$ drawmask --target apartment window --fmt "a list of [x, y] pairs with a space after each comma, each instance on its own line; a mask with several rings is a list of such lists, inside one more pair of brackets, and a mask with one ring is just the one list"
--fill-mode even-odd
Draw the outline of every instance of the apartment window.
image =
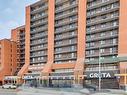
[[35, 60], [35, 58], [33, 58], [32, 61], [33, 63]]
[[86, 43], [86, 47], [89, 47], [90, 45], [90, 43]]
[[88, 51], [86, 51], [86, 55], [89, 55], [91, 53]]
[[117, 24], [117, 22], [113, 22], [113, 26], [116, 26]]
[[76, 4], [76, 0], [69, 0], [70, 5]]
[[90, 45], [92, 47], [96, 44], [93, 42], [91, 42]]
[[71, 35], [75, 35], [75, 34], [74, 30], [72, 33], [71, 31]]
[[113, 51], [113, 48], [110, 48], [110, 53], [114, 52]]
[[105, 33], [101, 33], [100, 36], [105, 36]]
[[100, 53], [104, 53], [105, 51], [105, 49], [100, 49]]
[[94, 35], [89, 36], [92, 38], [93, 38], [96, 36]]
[[96, 28], [97, 27], [93, 26], [92, 25], [91, 30], [95, 30]]
[[94, 50], [90, 50], [90, 54], [94, 54], [96, 52]]
[[112, 40], [114, 45], [115, 43], [116, 45], [117, 40], [118, 39], [114, 39]]
[[59, 58], [63, 56], [60, 54], [57, 55], [55, 55], [55, 58]]
[[102, 28], [106, 27], [106, 23], [104, 24], [102, 24], [101, 27]]
[[75, 53], [71, 53], [71, 57], [74, 58], [75, 57]]
[[100, 57], [100, 59], [105, 59], [105, 57]]
[[75, 50], [75, 46], [71, 46], [71, 50]]
[[105, 42], [103, 39], [101, 42], [100, 40], [100, 43], [101, 45], [106, 43]]
[[90, 62], [91, 61], [95, 60], [95, 58], [90, 58]]

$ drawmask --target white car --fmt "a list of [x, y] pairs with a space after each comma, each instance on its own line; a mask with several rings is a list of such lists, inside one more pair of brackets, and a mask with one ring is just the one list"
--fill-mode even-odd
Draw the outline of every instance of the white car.
[[7, 89], [16, 89], [18, 87], [16, 85], [10, 84], [6, 84], [2, 85], [2, 88]]

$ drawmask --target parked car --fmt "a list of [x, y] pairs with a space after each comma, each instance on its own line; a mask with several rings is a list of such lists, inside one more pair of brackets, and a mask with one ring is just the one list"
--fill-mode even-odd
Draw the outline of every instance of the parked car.
[[7, 89], [16, 89], [18, 87], [16, 85], [10, 84], [6, 84], [2, 85], [2, 88]]
[[84, 88], [88, 88], [87, 89], [96, 91], [98, 87], [98, 86], [91, 84], [84, 84]]

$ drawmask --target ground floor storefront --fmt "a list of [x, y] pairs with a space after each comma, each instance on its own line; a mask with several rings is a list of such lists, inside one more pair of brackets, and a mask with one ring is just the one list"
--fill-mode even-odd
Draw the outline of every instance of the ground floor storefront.
[[[119, 81], [115, 78], [110, 78], [106, 79], [101, 79], [100, 85], [101, 83], [101, 89], [118, 89], [119, 87]], [[85, 86], [89, 86], [93, 87], [91, 86], [98, 88], [99, 86], [99, 79], [95, 78], [97, 79], [88, 79], [84, 80], [83, 84], [84, 82], [83, 86], [84, 84], [84, 88]]]

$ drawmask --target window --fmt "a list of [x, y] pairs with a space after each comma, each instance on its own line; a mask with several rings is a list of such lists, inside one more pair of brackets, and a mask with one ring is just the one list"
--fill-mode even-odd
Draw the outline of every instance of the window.
[[71, 56], [72, 58], [75, 57], [75, 53], [71, 53]]
[[113, 52], [113, 48], [110, 48], [109, 52], [110, 51], [111, 54]]
[[94, 41], [93, 43], [92, 41], [90, 44], [91, 47], [95, 45]]
[[86, 55], [89, 55], [89, 51], [86, 51]]
[[75, 46], [71, 46], [71, 50], [75, 50]]
[[105, 51], [105, 49], [100, 49], [100, 53], [104, 53]]
[[100, 36], [105, 36], [105, 33], [101, 33]]
[[100, 40], [100, 43], [101, 45], [106, 43], [105, 42], [103, 39], [101, 42]]
[[114, 45], [115, 43], [116, 45], [117, 40], [118, 39], [114, 39], [112, 40]]
[[118, 24], [118, 22], [113, 22], [113, 26], [117, 26]]
[[94, 50], [90, 50], [90, 54], [94, 54], [96, 52]]

